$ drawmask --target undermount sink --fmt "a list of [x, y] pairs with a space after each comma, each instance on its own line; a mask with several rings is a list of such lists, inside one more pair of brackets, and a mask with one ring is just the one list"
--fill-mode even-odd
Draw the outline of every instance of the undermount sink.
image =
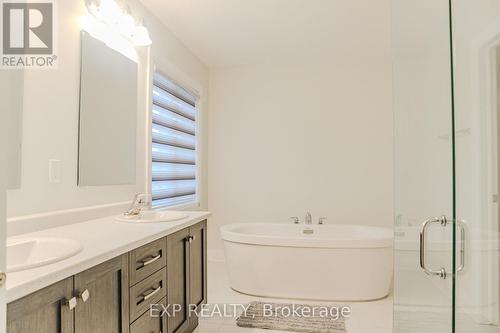
[[42, 266], [57, 262], [66, 259], [79, 253], [83, 248], [82, 244], [75, 240], [63, 238], [29, 238], [7, 239], [7, 272], [15, 272]]
[[188, 217], [189, 216], [186, 212], [178, 211], [142, 211], [139, 215], [131, 216], [127, 216], [123, 214], [116, 217], [116, 220], [120, 222], [135, 223], [147, 223], [170, 222], [177, 221]]

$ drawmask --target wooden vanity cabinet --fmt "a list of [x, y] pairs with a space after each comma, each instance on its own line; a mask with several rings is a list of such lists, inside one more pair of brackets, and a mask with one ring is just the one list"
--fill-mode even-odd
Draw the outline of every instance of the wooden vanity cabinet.
[[[110, 260], [11, 303], [7, 306], [7, 333], [170, 333], [192, 333], [198, 325], [197, 315], [190, 315], [189, 304], [193, 304], [198, 307], [206, 302], [207, 292], [207, 223], [203, 221], [152, 243]], [[149, 304], [180, 304], [183, 310], [174, 317], [153, 318], [149, 316]]]

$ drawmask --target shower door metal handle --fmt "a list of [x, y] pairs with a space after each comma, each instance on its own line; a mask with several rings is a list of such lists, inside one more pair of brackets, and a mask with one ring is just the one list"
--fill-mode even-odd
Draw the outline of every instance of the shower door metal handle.
[[457, 273], [463, 271], [465, 267], [465, 261], [466, 241], [466, 233], [465, 222], [463, 221], [457, 221], [457, 226], [459, 227], [460, 231], [460, 238], [461, 242], [460, 251], [460, 264], [457, 268]]
[[446, 279], [447, 275], [445, 268], [441, 268], [440, 270], [435, 270], [431, 269], [426, 266], [426, 260], [425, 256], [426, 250], [426, 236], [427, 228], [433, 224], [438, 223], [444, 227], [447, 225], [448, 221], [445, 215], [440, 217], [437, 217], [427, 220], [422, 223], [420, 234], [420, 265], [426, 274], [433, 276], [438, 276], [442, 278], [442, 279]]

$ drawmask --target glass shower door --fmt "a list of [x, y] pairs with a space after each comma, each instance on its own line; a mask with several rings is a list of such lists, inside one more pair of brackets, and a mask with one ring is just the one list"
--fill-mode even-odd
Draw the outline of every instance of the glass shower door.
[[500, 125], [500, 1], [482, 0], [452, 0], [453, 40], [454, 47], [456, 154], [456, 212], [457, 220], [456, 245], [455, 309], [456, 313], [455, 332], [466, 333], [500, 333], [499, 205]]
[[395, 109], [395, 199], [396, 221], [395, 254], [395, 284], [394, 297], [395, 309], [394, 332], [399, 333], [431, 333], [435, 332], [482, 333], [500, 333], [500, 192], [500, 0], [393, 0], [394, 105]]
[[[393, 0], [393, 63], [395, 126], [395, 204], [396, 219], [395, 234], [394, 333], [440, 333], [453, 332], [453, 222], [453, 172], [452, 99], [449, 15], [448, 0]], [[427, 221], [425, 230], [422, 234], [423, 221]]]

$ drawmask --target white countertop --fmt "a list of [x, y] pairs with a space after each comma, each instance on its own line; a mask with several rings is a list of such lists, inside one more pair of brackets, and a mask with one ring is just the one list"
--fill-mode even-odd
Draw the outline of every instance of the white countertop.
[[19, 272], [8, 273], [7, 284], [7, 303], [11, 302], [97, 265], [194, 224], [206, 219], [211, 213], [202, 211], [192, 211], [187, 218], [173, 222], [139, 224], [118, 222], [112, 217], [108, 217], [54, 228], [21, 235], [11, 238], [50, 237], [59, 237], [73, 239], [82, 242], [83, 250], [74, 256], [56, 263]]

